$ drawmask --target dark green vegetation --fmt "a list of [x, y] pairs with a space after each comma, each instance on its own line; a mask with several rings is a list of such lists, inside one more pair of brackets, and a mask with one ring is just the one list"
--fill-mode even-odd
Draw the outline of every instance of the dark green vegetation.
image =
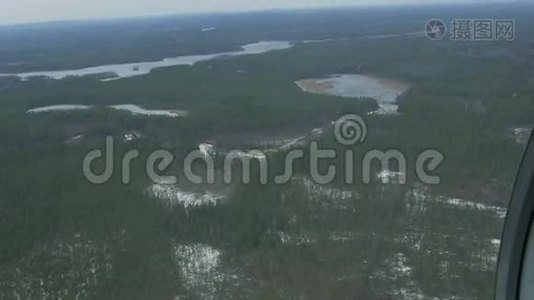
[[[414, 299], [419, 293], [425, 297], [491, 299], [496, 248], [489, 241], [499, 238], [502, 222], [491, 206], [506, 207], [524, 146], [511, 137], [512, 129], [534, 125], [534, 24], [531, 17], [532, 7], [462, 8], [319, 11], [149, 19], [118, 22], [59, 24], [1, 29], [0, 72], [64, 68], [152, 59], [175, 55], [217, 52], [257, 40], [292, 40], [295, 48], [259, 55], [203, 62], [190, 67], [163, 68], [145, 76], [103, 83], [94, 78], [71, 78], [58, 81], [42, 79], [21, 82], [13, 78], [0, 78], [0, 298], [57, 296], [105, 299], [167, 299], [179, 295], [184, 298], [247, 299]], [[248, 147], [250, 135], [276, 139], [303, 134], [348, 112], [363, 115], [377, 107], [373, 102], [305, 94], [293, 82], [299, 79], [358, 71], [362, 73], [401, 79], [415, 84], [412, 90], [400, 98], [399, 116], [366, 116], [370, 138], [356, 149], [358, 154], [367, 149], [401, 149], [409, 159], [409, 167], [418, 153], [429, 148], [441, 150], [446, 159], [438, 171], [443, 184], [423, 187], [409, 170], [407, 185], [381, 184], [346, 186], [340, 181], [328, 186], [316, 185], [305, 178], [306, 163], [298, 165], [299, 175], [287, 185], [233, 185], [223, 205], [184, 209], [179, 205], [169, 209], [144, 192], [149, 185], [141, 159], [133, 163], [132, 184], [121, 185], [119, 171], [106, 185], [94, 186], [83, 178], [81, 164], [85, 152], [103, 145], [105, 134], [120, 136], [135, 129], [147, 137], [131, 143], [117, 142], [116, 156], [136, 147], [145, 156], [153, 149], [165, 147], [177, 155], [177, 163], [201, 141], [232, 137], [227, 147]], [[516, 18], [517, 41], [487, 43], [432, 41], [420, 36], [367, 40], [364, 35], [419, 31], [429, 18]], [[55, 104], [107, 105], [135, 103], [147, 108], [188, 109], [189, 117], [176, 119], [135, 116], [102, 108], [81, 112], [28, 115], [26, 109]], [[220, 264], [192, 286], [174, 245], [204, 244], [221, 251]], [[446, 204], [451, 197], [486, 205], [487, 209]], [[301, 39], [344, 38], [338, 41], [304, 44]], [[328, 133], [319, 140], [324, 147], [334, 144]], [[219, 27], [215, 32], [200, 33], [201, 27]], [[85, 137], [78, 142], [65, 142], [80, 133]], [[82, 32], [84, 39], [74, 39]]]

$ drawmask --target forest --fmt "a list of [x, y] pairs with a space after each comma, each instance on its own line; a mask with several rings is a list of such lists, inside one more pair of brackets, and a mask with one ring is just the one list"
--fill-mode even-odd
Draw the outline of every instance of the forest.
[[[104, 64], [153, 60], [180, 55], [212, 53], [237, 49], [243, 44], [264, 40], [291, 41], [293, 48], [256, 55], [223, 57], [194, 64], [157, 69], [147, 75], [103, 82], [99, 76], [73, 77], [63, 79], [33, 78], [25, 81], [13, 76], [0, 76], [0, 298], [140, 299], [491, 299], [503, 217], [527, 140], [517, 139], [517, 131], [534, 127], [534, 24], [531, 5], [480, 7], [471, 6], [298, 11], [163, 17], [115, 21], [54, 23], [0, 27], [0, 73], [79, 68]], [[446, 157], [436, 173], [442, 178], [439, 185], [423, 185], [410, 169], [406, 184], [380, 182], [345, 184], [341, 179], [324, 186], [311, 181], [305, 160], [295, 166], [296, 175], [285, 185], [272, 183], [193, 185], [184, 181], [170, 189], [174, 195], [222, 195], [216, 205], [186, 206], [178, 199], [148, 192], [160, 187], [148, 179], [142, 160], [132, 162], [132, 183], [124, 185], [118, 172], [106, 184], [94, 185], [85, 179], [81, 168], [84, 155], [94, 148], [102, 148], [108, 135], [116, 137], [116, 169], [123, 153], [136, 148], [144, 158], [156, 149], [167, 149], [178, 158], [168, 173], [179, 169], [184, 157], [201, 143], [212, 142], [221, 153], [232, 150], [268, 150], [269, 163], [281, 168], [285, 150], [262, 149], [258, 140], [277, 141], [306, 135], [315, 128], [324, 128], [326, 133], [314, 139], [322, 148], [348, 149], [334, 141], [331, 122], [348, 113], [363, 116], [369, 129], [366, 142], [351, 148], [359, 155], [373, 149], [402, 151], [412, 164], [417, 154], [427, 149], [436, 149]], [[374, 98], [351, 99], [306, 93], [295, 84], [298, 79], [357, 73], [411, 82], [412, 88], [398, 98], [399, 113], [391, 115], [368, 114], [378, 108]], [[370, 38], [366, 36], [421, 31], [428, 19], [466, 18], [514, 18], [518, 33], [514, 42], [481, 42], [431, 41], [423, 35]], [[187, 110], [187, 117], [175, 118], [135, 115], [110, 109], [106, 106], [129, 103], [152, 109]], [[66, 112], [26, 113], [31, 108], [62, 104], [92, 105], [92, 109]], [[124, 141], [124, 135], [133, 132], [142, 133], [134, 141]], [[342, 173], [343, 160], [333, 160]], [[218, 28], [212, 32], [201, 32], [206, 27]], [[329, 39], [315, 44], [304, 41]]]

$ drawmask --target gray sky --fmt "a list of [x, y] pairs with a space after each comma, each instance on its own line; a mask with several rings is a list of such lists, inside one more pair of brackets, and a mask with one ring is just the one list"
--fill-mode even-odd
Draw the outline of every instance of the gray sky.
[[477, 2], [486, 3], [486, 0], [384, 0], [0, 0], [0, 24], [9, 24], [61, 20], [107, 18], [157, 15], [175, 13], [210, 12], [260, 10], [266, 9], [289, 8], [320, 7], [364, 5], [393, 4], [422, 3]]

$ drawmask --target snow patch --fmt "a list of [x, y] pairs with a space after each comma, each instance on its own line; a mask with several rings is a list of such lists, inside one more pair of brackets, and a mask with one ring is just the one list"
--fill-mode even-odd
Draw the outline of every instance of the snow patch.
[[406, 182], [406, 174], [402, 172], [396, 172], [387, 170], [383, 170], [377, 174], [377, 178], [381, 180], [383, 184], [393, 183], [398, 184], [402, 184]]
[[216, 149], [214, 145], [209, 143], [200, 143], [198, 147], [200, 152], [206, 157], [211, 157], [216, 154]]
[[507, 212], [507, 208], [489, 205], [482, 203], [472, 201], [458, 198], [449, 198], [445, 196], [433, 196], [429, 195], [427, 191], [423, 188], [419, 188], [412, 190], [408, 197], [410, 198], [410, 194], [413, 201], [407, 201], [408, 208], [412, 210], [416, 209], [422, 212], [426, 210], [426, 203], [439, 203], [448, 206], [456, 207], [462, 209], [468, 209], [482, 211], [487, 211], [492, 212], [500, 219], [505, 219]]
[[120, 110], [127, 111], [135, 115], [140, 114], [140, 115], [153, 116], [177, 117], [184, 117], [188, 115], [188, 111], [174, 110], [151, 110], [145, 109], [137, 105], [129, 104], [123, 104], [121, 105], [113, 105], [108, 107], [116, 110]]
[[196, 291], [199, 295], [201, 299], [215, 299], [217, 295], [217, 285], [224, 281], [224, 274], [220, 272], [219, 268], [222, 252], [208, 245], [202, 244], [191, 244], [187, 245], [174, 245], [173, 250], [173, 260], [180, 269], [183, 276], [185, 286]]
[[180, 205], [186, 208], [195, 208], [203, 206], [215, 206], [221, 202], [225, 197], [225, 196], [209, 192], [203, 193], [198, 193], [182, 191], [180, 188], [172, 184], [152, 184], [147, 190], [148, 194], [160, 200], [165, 205], [170, 208]]

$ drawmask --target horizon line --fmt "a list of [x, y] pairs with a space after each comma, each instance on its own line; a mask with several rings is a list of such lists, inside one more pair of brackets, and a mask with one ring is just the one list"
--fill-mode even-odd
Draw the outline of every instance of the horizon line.
[[[389, 3], [385, 2], [358, 4], [338, 5], [331, 6], [327, 5], [306, 6], [296, 7], [268, 8], [227, 10], [199, 11], [175, 12], [125, 16], [106, 16], [98, 17], [76, 18], [55, 19], [17, 22], [13, 23], [0, 23], [0, 30], [9, 27], [29, 26], [64, 23], [74, 23], [116, 21], [171, 17], [204, 16], [232, 14], [236, 14], [280, 12], [305, 11], [331, 10], [349, 8], [355, 9], [362, 8], [399, 8], [415, 6], [420, 7], [445, 6], [451, 7], [452, 6], [458, 7], [459, 6], [480, 4], [478, 1], [449, 3], [442, 1], [439, 2], [429, 3], [408, 2], [398, 3]], [[492, 4], [534, 4], [527, 1], [517, 0], [518, 1], [502, 0], [485, 1], [485, 4], [489, 2]]]

